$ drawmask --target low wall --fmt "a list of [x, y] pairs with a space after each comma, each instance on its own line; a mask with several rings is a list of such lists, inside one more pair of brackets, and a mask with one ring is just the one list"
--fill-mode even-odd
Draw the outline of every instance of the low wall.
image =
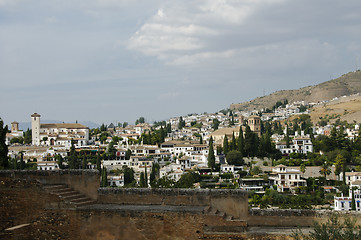
[[28, 179], [37, 180], [43, 184], [65, 184], [77, 191], [95, 200], [96, 200], [98, 196], [97, 191], [100, 185], [100, 176], [98, 170], [58, 170], [50, 171], [28, 170], [2, 170], [0, 173], [0, 177], [8, 177], [22, 179]]
[[361, 226], [361, 213], [357, 212], [341, 212], [329, 210], [317, 210], [291, 209], [251, 209], [249, 213], [247, 220], [248, 226], [271, 227], [313, 227], [315, 222], [321, 223], [325, 223], [328, 221], [330, 214], [337, 214], [342, 221], [346, 217], [350, 217], [356, 219], [356, 225]]
[[101, 203], [126, 204], [141, 205], [161, 205], [190, 206], [209, 206], [220, 211], [239, 219], [245, 219], [248, 214], [248, 201], [247, 192], [242, 190], [214, 189], [157, 189], [135, 188], [100, 188], [98, 191], [98, 202]]

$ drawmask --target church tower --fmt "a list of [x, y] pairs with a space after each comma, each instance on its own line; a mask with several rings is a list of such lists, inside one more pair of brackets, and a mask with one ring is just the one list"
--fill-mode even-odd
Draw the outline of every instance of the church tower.
[[259, 138], [260, 136], [261, 138], [261, 119], [260, 117], [256, 115], [253, 115], [248, 118], [248, 124], [251, 130], [257, 134]]
[[11, 132], [14, 133], [18, 132], [19, 128], [19, 123], [15, 121], [11, 123]]
[[32, 125], [32, 145], [35, 145], [39, 146], [40, 144], [40, 115], [36, 113], [35, 113], [31, 115]]

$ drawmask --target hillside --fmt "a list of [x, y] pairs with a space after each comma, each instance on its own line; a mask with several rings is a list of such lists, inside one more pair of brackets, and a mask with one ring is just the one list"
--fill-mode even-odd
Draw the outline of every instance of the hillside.
[[258, 110], [264, 108], [270, 108], [278, 101], [286, 99], [290, 102], [297, 101], [317, 102], [320, 101], [333, 99], [335, 97], [340, 97], [345, 95], [349, 95], [361, 92], [361, 71], [359, 70], [356, 72], [352, 72], [345, 74], [340, 77], [314, 86], [310, 86], [302, 88], [295, 90], [284, 90], [278, 91], [266, 96], [256, 98], [250, 101], [242, 103], [236, 104], [231, 104], [229, 109], [236, 110]]
[[332, 123], [339, 119], [342, 121], [346, 121], [349, 123], [356, 122], [361, 123], [361, 95], [352, 95], [354, 96], [343, 97], [325, 104], [323, 104], [313, 107], [310, 114], [311, 120], [314, 124], [320, 121], [320, 117], [327, 119]]

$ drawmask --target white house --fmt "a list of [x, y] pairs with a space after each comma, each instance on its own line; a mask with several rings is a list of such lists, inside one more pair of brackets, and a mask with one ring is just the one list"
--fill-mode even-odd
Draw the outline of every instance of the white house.
[[182, 166], [179, 164], [172, 163], [172, 164], [167, 165], [161, 168], [160, 171], [160, 178], [165, 177], [167, 177], [175, 181], [177, 181], [182, 177], [180, 176], [184, 174], [183, 173]]
[[[343, 197], [345, 196], [338, 197], [334, 197], [334, 210], [341, 211], [351, 211], [352, 209], [352, 190], [350, 190], [349, 195], [349, 197]], [[356, 190], [354, 192], [355, 203], [356, 211], [361, 211], [361, 193], [360, 189]]]
[[56, 161], [40, 161], [38, 162], [37, 163], [37, 170], [54, 170], [59, 169], [59, 167]]
[[19, 123], [15, 121], [11, 123], [11, 131], [10, 133], [6, 133], [6, 137], [5, 142], [6, 145], [10, 145], [11, 138], [12, 139], [16, 137], [18, 138], [19, 137], [23, 137], [24, 134], [22, 130], [19, 130]]
[[300, 153], [306, 154], [309, 152], [313, 152], [313, 145], [311, 139], [311, 138], [303, 136], [299, 137], [295, 137], [290, 143], [288, 148], [286, 142], [283, 141], [276, 144], [276, 149], [280, 150], [283, 153], [281, 154]]
[[77, 123], [62, 123], [44, 124], [40, 124], [40, 114], [35, 113], [31, 115], [32, 123], [32, 144], [37, 146], [42, 145], [54, 146], [52, 145], [62, 145], [67, 147], [71, 147], [71, 141], [74, 140], [76, 146], [82, 146], [86, 145], [89, 140], [89, 128], [81, 124]]
[[306, 180], [302, 179], [301, 178], [301, 173], [299, 170], [290, 168], [284, 165], [278, 165], [273, 168], [271, 173], [269, 179], [272, 184], [273, 185], [277, 185], [277, 191], [282, 192], [289, 191], [293, 191], [297, 187], [306, 186], [307, 184]]
[[110, 186], [123, 187], [124, 185], [124, 175], [122, 174], [118, 176], [109, 176], [107, 177], [108, 185]]

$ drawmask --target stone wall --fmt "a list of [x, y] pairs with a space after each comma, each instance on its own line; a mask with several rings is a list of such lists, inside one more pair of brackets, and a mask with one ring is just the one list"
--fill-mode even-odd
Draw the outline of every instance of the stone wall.
[[209, 206], [212, 208], [225, 213], [239, 219], [245, 219], [248, 214], [248, 201], [247, 192], [242, 190], [226, 189], [159, 189], [125, 188], [100, 188], [98, 191], [98, 202], [103, 203], [143, 205], [161, 205], [190, 206]]
[[342, 221], [345, 217], [350, 217], [356, 219], [356, 225], [361, 226], [361, 213], [357, 212], [340, 212], [329, 210], [315, 210], [293, 209], [251, 209], [249, 213], [247, 220], [248, 226], [271, 227], [312, 227], [315, 222], [322, 223], [327, 222], [331, 214], [337, 214]]
[[21, 179], [36, 180], [43, 184], [65, 184], [77, 191], [95, 200], [96, 200], [98, 196], [97, 191], [100, 185], [100, 176], [98, 170], [59, 170], [49, 171], [27, 170], [4, 170], [0, 172], [0, 177], [9, 177], [15, 179]]

